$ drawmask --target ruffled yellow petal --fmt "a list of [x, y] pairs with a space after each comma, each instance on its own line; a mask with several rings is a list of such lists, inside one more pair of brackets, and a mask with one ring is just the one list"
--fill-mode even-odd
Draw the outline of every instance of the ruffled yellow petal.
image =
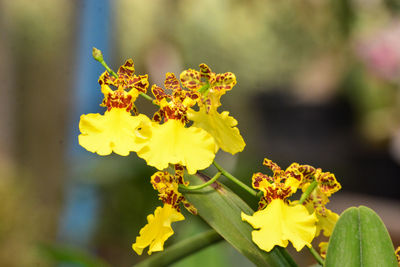
[[[317, 231], [316, 236], [320, 235], [321, 230], [323, 230], [323, 234], [327, 237], [331, 236], [334, 227], [336, 223], [339, 218], [339, 215], [335, 213], [330, 210], [325, 208], [325, 215], [320, 214], [316, 211], [317, 221], [318, 219], [317, 226]], [[314, 211], [314, 207], [312, 202], [308, 202], [305, 206], [309, 212], [309, 213], [313, 213]]]
[[147, 164], [155, 167], [161, 170], [167, 168], [169, 164], [180, 164], [186, 167], [189, 174], [194, 174], [198, 170], [206, 168], [210, 166], [215, 156], [215, 145], [213, 137], [201, 128], [193, 127], [185, 128], [182, 122], [175, 120], [168, 120], [167, 122], [161, 125], [155, 124], [152, 129], [152, 136], [147, 145], [137, 152], [138, 156], [146, 160]]
[[[133, 116], [124, 109], [113, 108], [109, 111], [106, 111], [104, 115], [93, 113], [81, 116], [79, 126], [81, 133], [78, 138], [80, 145], [89, 151], [101, 155], [108, 155], [114, 152], [119, 155], [126, 156], [132, 151], [139, 151], [146, 143], [147, 137], [142, 134], [141, 136], [136, 135], [137, 129], [141, 127], [142, 125], [150, 123], [150, 119], [144, 115]], [[148, 130], [146, 135], [149, 135]]]
[[245, 146], [245, 142], [240, 134], [239, 130], [236, 126], [237, 122], [233, 117], [229, 116], [229, 112], [225, 111], [219, 114], [216, 110], [212, 109], [207, 113], [204, 106], [197, 112], [191, 109], [188, 110], [188, 118], [194, 121], [193, 126], [201, 128], [211, 134], [214, 138], [218, 147], [227, 152], [234, 154], [243, 150]]
[[310, 214], [304, 206], [300, 205], [290, 206], [280, 199], [275, 199], [263, 210], [255, 212], [252, 217], [243, 213], [241, 214], [242, 220], [247, 222], [253, 226], [256, 230], [252, 232], [252, 240], [262, 249], [268, 252], [272, 250], [275, 245], [286, 247], [288, 244], [290, 240], [298, 252], [305, 246], [310, 246], [316, 232], [316, 218], [314, 214]]
[[165, 203], [164, 207], [157, 207], [154, 214], [149, 214], [147, 218], [148, 224], [141, 229], [138, 237], [136, 237], [136, 242], [132, 246], [133, 249], [137, 254], [142, 255], [143, 249], [149, 246], [148, 254], [151, 255], [152, 252], [159, 251], [163, 250], [164, 243], [174, 232], [171, 226], [171, 222], [181, 221], [185, 219], [184, 216], [170, 205]]

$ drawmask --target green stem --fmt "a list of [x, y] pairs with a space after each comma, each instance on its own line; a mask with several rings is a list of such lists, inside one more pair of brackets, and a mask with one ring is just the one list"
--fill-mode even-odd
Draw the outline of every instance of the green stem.
[[214, 230], [210, 230], [194, 236], [181, 241], [171, 246], [160, 253], [155, 254], [152, 256], [135, 265], [135, 267], [165, 266], [169, 265], [187, 256], [197, 252], [202, 249], [224, 239]]
[[224, 169], [217, 163], [214, 160], [213, 162], [214, 166], [227, 178], [246, 191], [255, 197], [258, 197], [257, 191], [254, 190], [242, 182]]
[[148, 95], [142, 92], [140, 92], [140, 96], [141, 96], [148, 100], [152, 102], [152, 104], [159, 106], [159, 105], [154, 102], [155, 100], [155, 99]]
[[318, 184], [318, 182], [317, 181], [313, 181], [308, 187], [305, 192], [301, 195], [301, 197], [299, 201], [299, 204], [303, 204], [303, 203], [308, 197], [316, 187]]
[[206, 84], [199, 89], [198, 91], [202, 94], [208, 91], [208, 90], [210, 86], [210, 84], [208, 83]]
[[307, 247], [318, 263], [323, 266], [324, 264], [324, 260], [319, 254], [312, 246], [310, 247], [307, 246]]
[[118, 75], [108, 66], [104, 60], [105, 59], [103, 59], [99, 60], [99, 61], [108, 72], [116, 78], [118, 78]]
[[222, 173], [220, 172], [218, 172], [208, 181], [200, 185], [190, 186], [179, 185], [179, 187], [185, 190], [189, 191], [198, 190], [203, 188], [213, 183], [220, 177]]

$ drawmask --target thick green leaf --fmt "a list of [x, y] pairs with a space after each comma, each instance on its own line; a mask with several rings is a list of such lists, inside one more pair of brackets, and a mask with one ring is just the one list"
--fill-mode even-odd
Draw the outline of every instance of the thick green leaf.
[[[182, 190], [183, 195], [199, 210], [199, 215], [227, 241], [241, 253], [258, 266], [283, 266], [297, 266], [286, 251], [280, 247], [275, 247], [272, 251], [268, 253], [259, 249], [257, 245], [252, 241], [251, 234], [253, 229], [249, 224], [242, 221], [241, 216], [242, 211], [247, 214], [253, 214], [254, 212], [243, 200], [224, 186], [218, 183], [213, 183], [212, 185], [200, 190], [187, 192]], [[192, 186], [206, 181], [208, 177], [202, 176], [191, 176], [187, 178]]]
[[327, 267], [334, 267], [338, 266], [345, 267], [370, 267], [384, 266], [387, 267], [398, 267], [393, 245], [385, 226], [377, 214], [372, 210], [361, 205], [359, 208], [353, 207], [348, 209], [342, 213], [334, 229], [329, 243], [325, 265]]

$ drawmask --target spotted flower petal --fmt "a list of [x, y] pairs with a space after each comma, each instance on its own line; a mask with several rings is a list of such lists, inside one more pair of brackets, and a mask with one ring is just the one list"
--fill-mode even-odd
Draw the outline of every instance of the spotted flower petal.
[[104, 115], [98, 114], [89, 114], [81, 116], [79, 126], [81, 133], [78, 138], [80, 145], [89, 151], [103, 156], [108, 155], [114, 152], [119, 155], [126, 156], [132, 151], [139, 151], [146, 143], [146, 137], [142, 135], [136, 135], [137, 129], [145, 123], [150, 123], [150, 119], [144, 115], [133, 116], [124, 109], [114, 108], [109, 111], [106, 111]]
[[181, 221], [185, 219], [184, 216], [170, 205], [166, 204], [162, 207], [157, 207], [154, 214], [149, 214], [147, 218], [148, 224], [143, 227], [140, 231], [140, 235], [136, 238], [136, 242], [132, 246], [133, 250], [138, 254], [141, 255], [144, 249], [149, 246], [148, 254], [151, 255], [152, 252], [161, 251], [163, 250], [164, 243], [174, 232], [171, 226], [171, 222]]
[[194, 127], [185, 128], [183, 123], [177, 120], [172, 120], [172, 119], [160, 125], [154, 123], [152, 130], [152, 137], [146, 146], [137, 153], [139, 157], [145, 159], [148, 165], [153, 166], [160, 170], [167, 168], [169, 164], [180, 164], [186, 167], [189, 174], [193, 174], [198, 170], [206, 168], [210, 166], [215, 156], [215, 144], [214, 140], [210, 134], [200, 128]]
[[256, 212], [251, 216], [241, 213], [242, 220], [247, 222], [257, 229], [252, 232], [252, 240], [263, 250], [270, 252], [276, 244], [285, 248], [288, 244], [289, 240], [298, 252], [305, 246], [310, 246], [316, 232], [316, 218], [314, 214], [310, 214], [304, 206], [300, 205], [290, 206], [280, 199], [275, 199], [264, 209]]
[[[317, 225], [317, 231], [316, 236], [320, 235], [321, 229], [323, 232], [324, 236], [329, 237], [332, 233], [334, 227], [336, 223], [339, 218], [339, 215], [335, 213], [330, 210], [325, 208], [325, 212], [324, 215], [320, 214], [316, 212], [317, 220], [318, 220]], [[314, 206], [312, 202], [309, 202], [304, 205], [310, 213], [311, 213], [318, 210], [314, 210]]]
[[193, 126], [201, 128], [211, 134], [214, 138], [218, 147], [227, 152], [234, 154], [243, 150], [245, 146], [245, 142], [240, 134], [239, 130], [236, 126], [237, 122], [233, 117], [229, 116], [229, 112], [225, 111], [219, 114], [216, 110], [212, 110], [207, 114], [205, 107], [201, 107], [199, 111], [197, 112], [191, 109], [188, 110], [188, 118], [194, 122]]

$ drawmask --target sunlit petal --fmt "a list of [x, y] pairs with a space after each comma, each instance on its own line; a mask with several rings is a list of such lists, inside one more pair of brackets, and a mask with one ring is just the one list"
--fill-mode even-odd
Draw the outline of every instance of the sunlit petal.
[[136, 242], [132, 246], [133, 250], [138, 254], [141, 255], [144, 249], [149, 246], [148, 254], [151, 255], [152, 252], [161, 251], [164, 249], [164, 243], [174, 232], [171, 226], [172, 221], [173, 222], [185, 220], [184, 216], [170, 205], [166, 204], [162, 207], [157, 207], [154, 214], [149, 214], [147, 218], [148, 224], [143, 227], [140, 231], [139, 235], [136, 239]]
[[304, 206], [300, 205], [290, 206], [280, 199], [275, 199], [263, 210], [257, 211], [251, 216], [242, 213], [242, 219], [252, 225], [256, 229], [252, 233], [252, 239], [260, 248], [268, 252], [272, 250], [275, 245], [286, 247], [289, 240], [299, 252], [305, 245], [310, 246], [316, 232], [316, 218], [314, 214], [310, 214]]
[[80, 120], [79, 127], [81, 133], [78, 138], [80, 145], [89, 151], [101, 155], [108, 155], [114, 152], [119, 155], [126, 156], [132, 151], [138, 151], [146, 144], [145, 139], [136, 137], [136, 132], [140, 125], [147, 122], [150, 123], [150, 119], [144, 115], [133, 116], [124, 109], [113, 108], [112, 110], [106, 111], [104, 115], [98, 114], [93, 114], [82, 115]]

